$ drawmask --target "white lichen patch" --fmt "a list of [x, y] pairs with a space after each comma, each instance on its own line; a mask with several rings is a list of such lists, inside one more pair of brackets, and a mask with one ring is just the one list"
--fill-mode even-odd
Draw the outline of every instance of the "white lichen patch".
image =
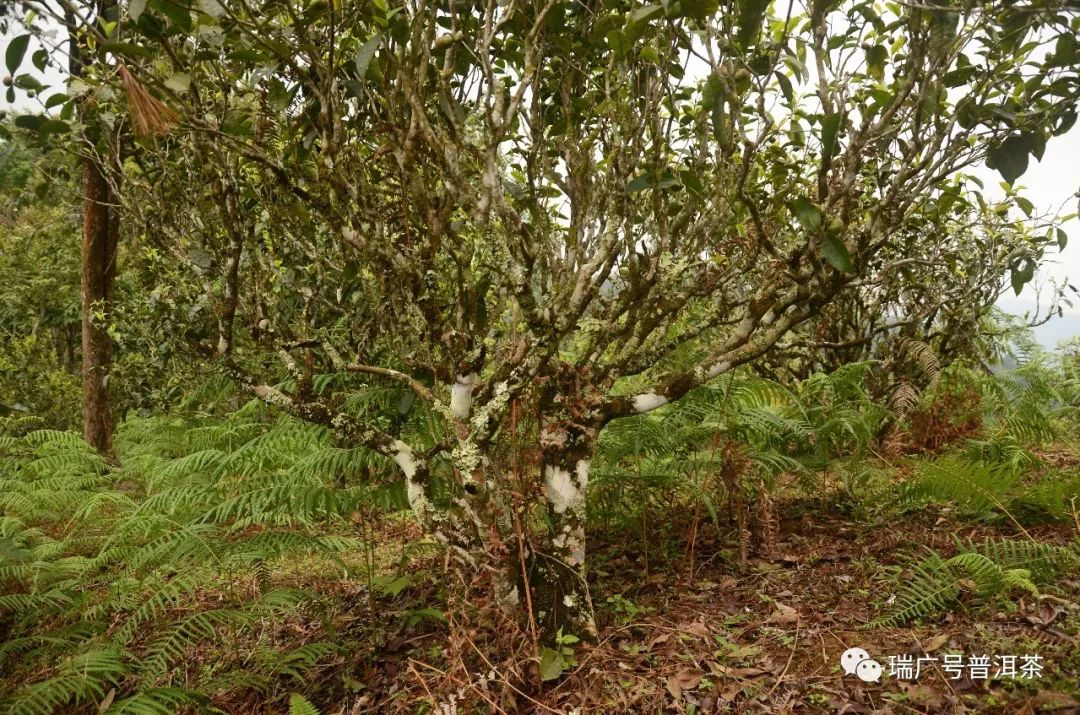
[[457, 376], [454, 384], [451, 389], [450, 411], [452, 415], [458, 419], [463, 420], [468, 419], [471, 410], [473, 398], [472, 393], [477, 380], [477, 376], [474, 372], [469, 374]]
[[479, 434], [484, 434], [493, 415], [497, 414], [505, 408], [509, 401], [509, 385], [505, 380], [496, 384], [492, 397], [486, 404], [476, 411], [471, 420], [472, 429]]
[[566, 447], [568, 436], [565, 430], [557, 429], [550, 429], [546, 426], [541, 430], [540, 437], [540, 444], [545, 447]]
[[416, 482], [411, 479], [407, 479], [406, 484], [408, 502], [413, 509], [418, 512], [427, 507], [427, 502], [422, 485]]
[[406, 491], [408, 502], [415, 513], [423, 519], [432, 507], [426, 497], [423, 485], [414, 479], [419, 468], [420, 464], [411, 447], [406, 443], [397, 439], [391, 446], [395, 451], [393, 459], [401, 469], [406, 479]]
[[393, 458], [408, 479], [412, 479], [415, 475], [419, 466], [412, 449], [408, 444], [400, 440], [396, 440], [392, 446], [395, 451]]
[[668, 399], [654, 391], [650, 390], [649, 392], [636, 395], [633, 400], [633, 404], [634, 410], [638, 413], [644, 413], [658, 408], [668, 403]]
[[547, 498], [556, 514], [562, 514], [583, 500], [583, 496], [573, 480], [569, 471], [549, 464], [545, 469], [545, 481]]
[[561, 551], [565, 551], [566, 555], [563, 561], [569, 566], [577, 566], [583, 563], [585, 555], [584, 545], [585, 541], [584, 532], [583, 528], [573, 529], [567, 528], [552, 540], [553, 545]]
[[578, 480], [578, 489], [580, 490], [583, 500], [585, 490], [588, 484], [590, 467], [591, 464], [590, 460], [578, 460], [576, 467], [576, 472]]
[[563, 599], [563, 604], [569, 608], [573, 608], [575, 604], [575, 600], [573, 596], [569, 594], [566, 594]]
[[461, 474], [467, 475], [471, 475], [479, 469], [482, 463], [482, 456], [479, 449], [476, 444], [471, 441], [464, 440], [459, 442], [453, 451], [451, 456], [454, 464]]
[[573, 476], [568, 470], [549, 464], [545, 469], [544, 475], [547, 497], [554, 511], [559, 514], [577, 510], [585, 504], [585, 490], [588, 484], [590, 464], [590, 460], [579, 460], [576, 464]]

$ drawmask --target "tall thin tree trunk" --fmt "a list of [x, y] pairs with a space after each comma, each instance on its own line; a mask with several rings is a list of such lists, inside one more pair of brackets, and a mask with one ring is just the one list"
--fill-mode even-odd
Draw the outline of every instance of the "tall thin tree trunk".
[[230, 243], [223, 274], [224, 287], [218, 325], [219, 331], [217, 354], [221, 357], [227, 357], [231, 355], [233, 347], [235, 317], [239, 301], [239, 268], [243, 247], [243, 239], [234, 231], [230, 236]]
[[[115, 276], [119, 226], [117, 204], [107, 173], [107, 168], [92, 150], [83, 157], [83, 233], [81, 245], [81, 307], [83, 402], [83, 434], [86, 441], [103, 454], [111, 454], [113, 424], [109, 396], [109, 376], [112, 358], [112, 345], [103, 321], [95, 318], [95, 312], [100, 311], [107, 319]], [[65, 23], [69, 38], [69, 72], [72, 77], [82, 77], [87, 62], [85, 39], [80, 34], [80, 19], [71, 6], [64, 9]], [[95, 0], [82, 8], [90, 15], [116, 20], [118, 6], [115, 0]], [[95, 123], [90, 119], [88, 140], [98, 139]]]
[[248, 225], [246, 219], [241, 215], [238, 203], [237, 182], [226, 164], [230, 159], [221, 155], [224, 173], [222, 177], [219, 199], [219, 211], [228, 241], [222, 278], [224, 283], [218, 323], [219, 338], [216, 352], [219, 357], [229, 357], [233, 351], [235, 318], [239, 302], [239, 269]]
[[102, 165], [88, 156], [83, 162], [83, 209], [84, 215], [81, 254], [82, 261], [81, 286], [83, 407], [83, 434], [87, 442], [103, 454], [111, 453], [113, 422], [109, 398], [108, 381], [112, 357], [112, 345], [104, 323], [94, 315], [100, 310], [107, 317], [115, 278], [118, 241], [118, 217], [112, 189]]

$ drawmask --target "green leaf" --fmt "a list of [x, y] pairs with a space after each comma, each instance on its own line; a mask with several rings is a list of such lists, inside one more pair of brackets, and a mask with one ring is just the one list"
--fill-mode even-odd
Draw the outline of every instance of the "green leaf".
[[606, 35], [606, 39], [609, 47], [616, 58], [622, 58], [626, 53], [632, 43], [625, 37], [622, 31], [618, 29], [610, 30]]
[[215, 20], [219, 20], [226, 12], [225, 7], [217, 0], [197, 0], [197, 5], [200, 11], [211, 17]]
[[1030, 154], [1040, 161], [1043, 158], [1046, 146], [1046, 137], [1040, 133], [1026, 132], [1021, 135], [1026, 145]]
[[147, 4], [147, 0], [129, 0], [127, 11], [129, 18], [133, 21], [137, 21], [144, 11]]
[[670, 171], [666, 170], [658, 179], [651, 174], [645, 173], [636, 177], [627, 184], [627, 190], [631, 193], [633, 193], [654, 187], [654, 180], [656, 189], [664, 190], [676, 187], [682, 185], [679, 179]]
[[794, 95], [792, 83], [786, 75], [779, 71], [776, 71], [775, 75], [780, 86], [781, 91], [789, 105], [793, 105], [794, 99]]
[[1060, 250], [1064, 250], [1067, 244], [1068, 240], [1068, 236], [1064, 230], [1060, 228], [1056, 228], [1057, 242]]
[[839, 237], [831, 234], [826, 234], [823, 239], [822, 254], [826, 261], [835, 268], [840, 271], [846, 273], [850, 273], [854, 271], [852, 259], [846, 246]]
[[771, 0], [739, 0], [739, 9], [738, 26], [736, 38], [738, 43], [741, 47], [746, 48], [753, 44], [760, 31], [765, 13]]
[[1010, 268], [1010, 279], [1012, 287], [1017, 296], [1021, 293], [1025, 285], [1033, 279], [1035, 271], [1036, 265], [1035, 261], [1029, 257], [1025, 257], [1014, 262]]
[[670, 170], [665, 170], [657, 182], [657, 189], [664, 190], [681, 186], [681, 183]]
[[813, 0], [812, 4], [811, 13], [813, 18], [819, 18], [833, 9], [839, 2], [839, 0]]
[[624, 28], [624, 32], [627, 38], [631, 43], [635, 41], [642, 35], [651, 19], [663, 13], [663, 7], [658, 4], [650, 4], [638, 8], [632, 11]]
[[184, 93], [190, 88], [191, 80], [190, 74], [182, 73], [174, 73], [164, 81], [165, 87], [177, 93]]
[[632, 193], [644, 190], [650, 187], [652, 183], [652, 177], [648, 174], [642, 174], [631, 180], [627, 185], [627, 190]]
[[1062, 114], [1058, 125], [1053, 131], [1053, 136], [1061, 136], [1070, 130], [1077, 120], [1078, 115], [1077, 111], [1073, 109], [1069, 109]]
[[875, 45], [867, 51], [867, 60], [868, 72], [871, 77], [880, 81], [884, 79], [884, 68], [887, 57], [887, 49], [882, 45]]
[[1032, 202], [1024, 197], [1016, 196], [1014, 200], [1028, 218], [1031, 216], [1034, 209]]
[[359, 79], [365, 79], [369, 70], [373, 57], [380, 47], [383, 40], [382, 33], [376, 33], [363, 44], [358, 52], [354, 62], [356, 71]]
[[29, 34], [23, 34], [12, 39], [8, 45], [5, 54], [6, 66], [9, 73], [14, 74], [18, 69], [23, 59], [28, 47], [30, 36]]
[[698, 174], [692, 170], [683, 170], [680, 174], [682, 185], [691, 192], [697, 194], [704, 194], [704, 186]]
[[112, 42], [105, 42], [100, 46], [102, 50], [116, 54], [132, 57], [143, 57], [150, 58], [155, 56], [154, 50], [146, 46], [132, 43]]
[[1007, 138], [999, 145], [990, 149], [988, 153], [987, 166], [998, 171], [1007, 183], [1013, 184], [1028, 168], [1028, 144], [1021, 135], [1017, 134]]
[[40, 115], [23, 114], [14, 118], [14, 123], [16, 127], [33, 131], [37, 131], [44, 121], [44, 117]]
[[832, 157], [836, 153], [838, 145], [838, 133], [842, 118], [840, 114], [833, 114], [822, 118], [821, 122], [822, 128], [822, 133], [821, 137], [823, 154], [827, 157]]
[[562, 674], [565, 668], [565, 662], [560, 651], [547, 647], [543, 647], [541, 651], [540, 673], [542, 681], [550, 681], [559, 678]]
[[45, 71], [46, 66], [48, 59], [48, 52], [43, 49], [38, 49], [33, 53], [31, 57], [33, 65], [41, 72]]
[[382, 596], [385, 597], [395, 598], [406, 588], [412, 583], [413, 577], [408, 574], [392, 579], [385, 577], [375, 579], [375, 584]]
[[192, 29], [192, 25], [190, 11], [186, 5], [176, 3], [171, 0], [148, 0], [149, 6], [167, 17], [176, 28], [183, 32], [187, 32]]
[[442, 624], [447, 624], [448, 621], [444, 613], [437, 608], [426, 608], [408, 611], [406, 619], [409, 625], [415, 625], [425, 619], [433, 621]]
[[44, 88], [44, 86], [35, 76], [28, 74], [22, 74], [15, 77], [13, 81], [14, 86], [21, 89], [38, 91]]
[[47, 119], [41, 123], [37, 130], [39, 135], [42, 139], [46, 138], [51, 134], [62, 134], [70, 131], [70, 127], [67, 122], [57, 119]]
[[821, 210], [807, 198], [803, 196], [800, 196], [794, 200], [793, 209], [800, 223], [806, 228], [815, 231], [821, 228], [823, 220], [823, 214]]

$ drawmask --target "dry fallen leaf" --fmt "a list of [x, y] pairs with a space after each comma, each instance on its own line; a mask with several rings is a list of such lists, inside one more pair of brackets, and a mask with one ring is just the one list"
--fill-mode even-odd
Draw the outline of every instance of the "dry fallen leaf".
[[732, 678], [739, 680], [753, 680], [770, 674], [771, 671], [765, 669], [752, 667], [735, 668], [714, 662], [709, 662], [708, 665], [713, 674], [718, 676]]
[[943, 634], [933, 638], [925, 645], [924, 649], [926, 653], [931, 653], [941, 648], [948, 643], [950, 637], [949, 634]]
[[647, 649], [650, 650], [657, 645], [662, 644], [666, 642], [670, 639], [670, 634], [665, 633], [657, 636], [650, 640], [647, 646]]
[[705, 674], [699, 669], [686, 667], [680, 670], [667, 678], [666, 686], [668, 691], [675, 700], [680, 700], [684, 691], [692, 690], [696, 688]]
[[679, 626], [679, 630], [684, 633], [701, 637], [709, 637], [709, 630], [707, 625], [701, 621], [695, 621], [690, 623], [686, 623]]
[[776, 610], [768, 617], [767, 622], [779, 624], [791, 624], [797, 622], [799, 618], [798, 613], [794, 608], [785, 605], [779, 602], [774, 602]]
[[908, 683], [900, 680], [898, 684], [900, 688], [911, 701], [912, 703], [933, 708], [937, 711], [941, 711], [945, 707], [946, 703], [943, 694], [934, 688], [926, 684]]
[[1032, 615], [1027, 617], [1028, 622], [1034, 625], [1049, 625], [1065, 612], [1065, 609], [1055, 604], [1043, 600], [1041, 604], [1037, 615]]
[[731, 703], [736, 699], [746, 686], [746, 684], [736, 681], [727, 686], [720, 694], [720, 698], [726, 702]]

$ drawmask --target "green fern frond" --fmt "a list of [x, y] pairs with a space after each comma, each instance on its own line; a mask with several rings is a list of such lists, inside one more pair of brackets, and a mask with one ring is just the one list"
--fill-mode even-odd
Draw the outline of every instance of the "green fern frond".
[[959, 553], [946, 561], [933, 551], [923, 562], [911, 565], [911, 572], [901, 583], [891, 611], [871, 623], [866, 627], [898, 626], [909, 621], [930, 616], [949, 609], [957, 604], [965, 578], [974, 584], [977, 595], [986, 602], [1019, 590], [1038, 596], [1038, 583], [1048, 581], [1058, 572], [1080, 568], [1080, 556], [1075, 549], [1028, 541], [986, 539], [981, 544], [957, 541]]
[[1019, 483], [1016, 471], [997, 465], [974, 461], [948, 455], [939, 459], [920, 463], [915, 481], [909, 488], [911, 494], [953, 502], [981, 514], [991, 513], [1004, 505], [1007, 493]]
[[294, 693], [290, 695], [289, 715], [319, 715], [318, 710], [307, 700], [299, 694]]
[[111, 715], [172, 715], [183, 710], [187, 706], [194, 706], [202, 710], [208, 709], [209, 701], [207, 697], [191, 690], [175, 687], [160, 687], [142, 690], [134, 695], [114, 701], [107, 711]]

